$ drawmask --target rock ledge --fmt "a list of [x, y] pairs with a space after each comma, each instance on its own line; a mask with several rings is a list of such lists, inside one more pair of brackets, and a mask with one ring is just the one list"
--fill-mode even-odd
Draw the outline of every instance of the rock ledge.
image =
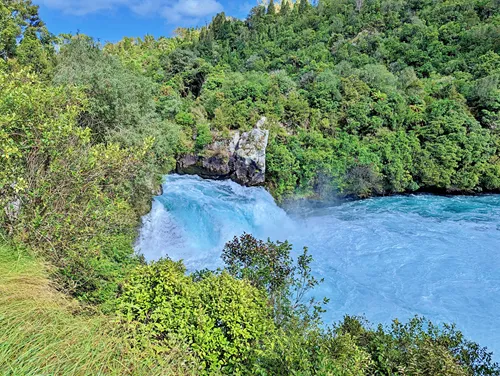
[[177, 173], [184, 174], [198, 175], [204, 178], [220, 180], [230, 179], [242, 185], [249, 186], [256, 186], [265, 183], [266, 159], [266, 152], [269, 136], [269, 131], [261, 129], [266, 122], [266, 118], [262, 118], [253, 130], [249, 132], [241, 133], [238, 131], [233, 132], [230, 139], [221, 141], [217, 141], [207, 146], [202, 152], [197, 155], [189, 154], [180, 158], [177, 163]]

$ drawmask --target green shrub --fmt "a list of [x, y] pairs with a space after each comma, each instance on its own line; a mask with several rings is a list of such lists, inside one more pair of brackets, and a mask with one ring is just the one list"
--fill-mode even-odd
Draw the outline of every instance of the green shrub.
[[375, 194], [380, 194], [383, 192], [382, 187], [382, 179], [379, 173], [370, 165], [356, 165], [348, 169], [345, 177], [346, 183], [345, 193], [355, 195], [361, 198], [369, 197]]
[[298, 182], [297, 170], [299, 169], [299, 164], [296, 158], [280, 140], [272, 138], [267, 150], [266, 160], [267, 166], [266, 179], [273, 195], [275, 197], [280, 200], [285, 196], [291, 195], [296, 189]]
[[55, 50], [53, 45], [55, 38], [48, 31], [45, 24], [40, 18], [38, 12], [38, 6], [33, 4], [31, 0], [5, 0], [0, 3], [0, 57], [2, 61], [0, 66], [7, 61], [11, 68], [15, 70], [21, 66], [39, 74], [44, 77], [49, 77], [52, 73], [55, 57]]
[[308, 304], [304, 304], [306, 294], [321, 282], [312, 275], [310, 265], [313, 260], [306, 247], [295, 261], [291, 256], [292, 245], [287, 242], [273, 242], [269, 239], [265, 242], [257, 239], [249, 234], [245, 234], [240, 237], [236, 237], [226, 244], [222, 252], [222, 259], [226, 265], [226, 269], [233, 277], [249, 282], [257, 288], [266, 292], [270, 305], [274, 310], [274, 319], [278, 326], [286, 325], [287, 321], [296, 316], [306, 321], [318, 319], [322, 307], [313, 298]]
[[116, 57], [103, 52], [100, 45], [90, 38], [84, 35], [77, 35], [65, 40], [58, 57], [59, 60], [54, 75], [54, 84], [81, 88], [87, 97], [87, 106], [78, 114], [78, 124], [83, 127], [89, 127], [92, 131], [91, 136], [92, 142], [117, 143], [123, 147], [139, 147], [148, 139], [154, 139], [151, 147], [154, 157], [152, 168], [157, 167], [162, 168], [162, 172], [169, 171], [173, 164], [171, 160], [176, 153], [180, 137], [181, 128], [175, 128], [164, 122], [157, 113], [157, 105], [155, 98], [159, 91], [159, 87], [148, 77], [138, 74], [133, 70], [129, 69]]
[[265, 294], [245, 281], [236, 280], [225, 273], [209, 273], [197, 281], [185, 274], [185, 268], [182, 263], [169, 260], [163, 260], [139, 268], [131, 275], [124, 287], [120, 300], [119, 313], [130, 329], [131, 337], [144, 336], [152, 340], [159, 350], [169, 349], [178, 341], [187, 344], [192, 351], [204, 364], [204, 373], [211, 374], [219, 371], [229, 374], [251, 374], [252, 367], [264, 349], [264, 345], [274, 333], [274, 327]]
[[0, 208], [17, 206], [17, 212], [0, 211], [2, 227], [19, 241], [30, 245], [56, 266], [55, 273], [59, 278], [60, 286], [71, 294], [93, 302], [111, 302], [118, 281], [128, 267], [138, 263], [132, 249], [138, 218], [133, 202], [138, 192], [142, 190], [139, 179], [144, 173], [150, 143], [131, 149], [122, 149], [117, 144], [95, 145], [90, 144], [90, 131], [77, 126], [76, 120], [86, 104], [85, 98], [79, 91], [52, 87], [42, 83], [37, 77], [22, 72], [10, 75], [0, 74], [0, 149], [2, 153], [0, 161]]
[[327, 341], [321, 348], [319, 358], [318, 375], [353, 376], [359, 376], [372, 374], [373, 370], [373, 362], [368, 352], [364, 349], [357, 345], [353, 338], [349, 335], [338, 335]]
[[196, 143], [195, 145], [197, 150], [203, 150], [204, 147], [211, 143], [213, 139], [209, 124], [205, 123], [200, 123], [196, 125], [197, 132]]
[[416, 317], [404, 324], [396, 320], [387, 328], [381, 325], [375, 330], [370, 329], [369, 325], [361, 319], [347, 316], [334, 330], [335, 335], [340, 336], [348, 335], [352, 337], [357, 345], [362, 348], [370, 354], [373, 362], [372, 369], [378, 374], [441, 375], [500, 375], [500, 367], [492, 359], [492, 354], [478, 345], [465, 339], [462, 333], [452, 325], [446, 325], [438, 326], [420, 317]]
[[372, 375], [375, 368], [370, 354], [367, 349], [357, 344], [354, 338], [348, 334], [339, 334], [327, 332], [318, 325], [293, 317], [287, 322], [285, 327], [280, 328], [279, 332], [265, 356], [260, 359], [259, 366], [263, 374], [270, 375], [315, 375], [354, 376]]
[[176, 122], [182, 126], [185, 127], [191, 127], [195, 125], [195, 120], [194, 116], [190, 113], [186, 112], [179, 112], [175, 117]]

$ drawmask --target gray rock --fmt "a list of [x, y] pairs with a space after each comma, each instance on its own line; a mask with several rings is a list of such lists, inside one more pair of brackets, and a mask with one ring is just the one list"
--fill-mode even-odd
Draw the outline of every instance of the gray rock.
[[6, 216], [7, 216], [7, 220], [12, 223], [16, 222], [18, 218], [21, 211], [21, 209], [22, 203], [20, 199], [16, 197], [14, 200], [7, 204], [8, 205], [4, 208]]
[[205, 148], [202, 153], [195, 155], [186, 155], [180, 158], [177, 163], [177, 173], [198, 175], [204, 178], [215, 179], [219, 180], [226, 179], [231, 179], [240, 184], [247, 186], [261, 185], [265, 182], [266, 162], [266, 150], [268, 143], [269, 135], [269, 131], [261, 129], [266, 122], [266, 118], [262, 118], [252, 131], [241, 134], [237, 131], [232, 134], [231, 138], [227, 140], [217, 141]]
[[269, 136], [269, 131], [256, 128], [250, 132], [242, 134], [239, 142], [238, 147], [233, 156], [233, 168], [235, 177], [235, 181], [240, 182], [244, 185], [257, 185], [265, 183], [266, 159], [266, 152]]

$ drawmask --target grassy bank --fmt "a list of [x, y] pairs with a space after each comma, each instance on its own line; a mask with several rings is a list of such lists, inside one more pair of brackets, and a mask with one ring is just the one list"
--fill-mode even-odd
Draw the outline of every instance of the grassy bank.
[[194, 367], [184, 363], [186, 356], [181, 352], [172, 352], [161, 365], [151, 353], [132, 349], [119, 334], [118, 328], [107, 317], [83, 315], [80, 306], [57, 291], [49, 280], [47, 271], [43, 264], [22, 252], [0, 244], [0, 328], [0, 374], [16, 376], [43, 375], [174, 375], [195, 374]]

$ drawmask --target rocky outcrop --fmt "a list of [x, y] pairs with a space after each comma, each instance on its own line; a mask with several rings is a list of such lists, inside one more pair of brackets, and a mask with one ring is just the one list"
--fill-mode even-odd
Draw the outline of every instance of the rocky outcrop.
[[266, 119], [263, 117], [252, 131], [243, 133], [236, 131], [232, 133], [229, 139], [215, 142], [206, 147], [202, 152], [197, 155], [192, 154], [181, 157], [177, 163], [177, 173], [182, 174], [193, 174], [198, 175], [204, 178], [221, 180], [224, 179], [231, 179], [240, 184], [247, 186], [254, 186], [263, 184], [265, 182], [266, 160], [266, 152], [269, 136], [269, 131], [262, 128], [265, 123]]

